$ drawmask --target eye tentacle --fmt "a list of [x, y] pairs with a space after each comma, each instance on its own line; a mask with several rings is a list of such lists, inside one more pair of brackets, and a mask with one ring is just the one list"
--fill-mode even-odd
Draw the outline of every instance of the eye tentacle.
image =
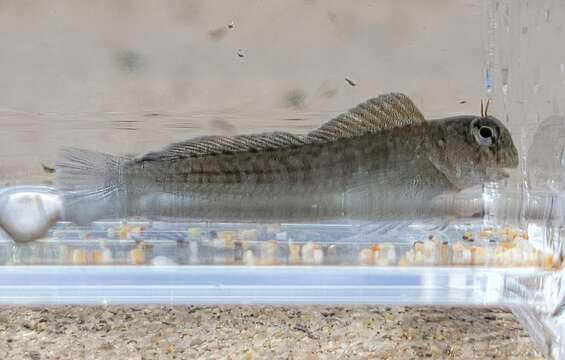
[[488, 110], [490, 103], [490, 99], [487, 99], [487, 101], [485, 107], [484, 113], [484, 117], [487, 117], [488, 115]]

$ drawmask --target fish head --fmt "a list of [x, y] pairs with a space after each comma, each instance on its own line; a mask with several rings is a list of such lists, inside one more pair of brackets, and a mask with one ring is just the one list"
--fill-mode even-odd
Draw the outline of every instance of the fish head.
[[510, 132], [501, 121], [491, 116], [457, 116], [450, 118], [436, 121], [434, 125], [432, 148], [430, 154], [431, 161], [448, 179], [456, 189], [461, 190], [473, 186], [490, 182], [497, 181], [510, 177], [505, 169], [518, 167], [518, 152], [513, 142]]

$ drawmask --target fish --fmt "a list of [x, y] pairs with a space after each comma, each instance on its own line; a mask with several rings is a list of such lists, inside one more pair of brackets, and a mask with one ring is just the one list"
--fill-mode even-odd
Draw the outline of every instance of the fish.
[[114, 155], [75, 148], [63, 148], [55, 164], [55, 184], [63, 199], [63, 219], [81, 224], [103, 219], [141, 218], [166, 221], [287, 222], [321, 222], [328, 221], [406, 219], [437, 215], [432, 205], [433, 199], [440, 195], [508, 178], [507, 169], [518, 167], [518, 154], [509, 131], [500, 120], [485, 113], [479, 116], [465, 115], [427, 120], [409, 97], [401, 93], [388, 93], [370, 99], [343, 113], [305, 134], [296, 134], [282, 131], [255, 134], [198, 137], [168, 145], [161, 149], [138, 155]]

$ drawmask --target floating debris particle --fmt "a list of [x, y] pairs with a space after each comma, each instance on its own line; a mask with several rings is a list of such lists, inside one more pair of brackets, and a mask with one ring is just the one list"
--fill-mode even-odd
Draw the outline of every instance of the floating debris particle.
[[245, 57], [245, 53], [243, 49], [238, 49], [237, 54], [237, 56], [241, 58]]
[[234, 21], [232, 21], [228, 24], [228, 28], [230, 29], [234, 29], [235, 26]]
[[345, 81], [351, 86], [356, 86], [357, 84], [352, 80], [348, 78], [345, 78]]
[[459, 104], [465, 104], [468, 102], [466, 100], [463, 100], [459, 101]]

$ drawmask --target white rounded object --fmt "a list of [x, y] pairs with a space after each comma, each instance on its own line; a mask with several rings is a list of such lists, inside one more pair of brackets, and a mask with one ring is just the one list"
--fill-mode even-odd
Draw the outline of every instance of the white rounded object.
[[27, 242], [35, 240], [43, 236], [54, 223], [60, 220], [63, 207], [61, 198], [53, 188], [42, 186], [17, 186], [3, 189], [0, 189], [0, 226], [15, 242]]

